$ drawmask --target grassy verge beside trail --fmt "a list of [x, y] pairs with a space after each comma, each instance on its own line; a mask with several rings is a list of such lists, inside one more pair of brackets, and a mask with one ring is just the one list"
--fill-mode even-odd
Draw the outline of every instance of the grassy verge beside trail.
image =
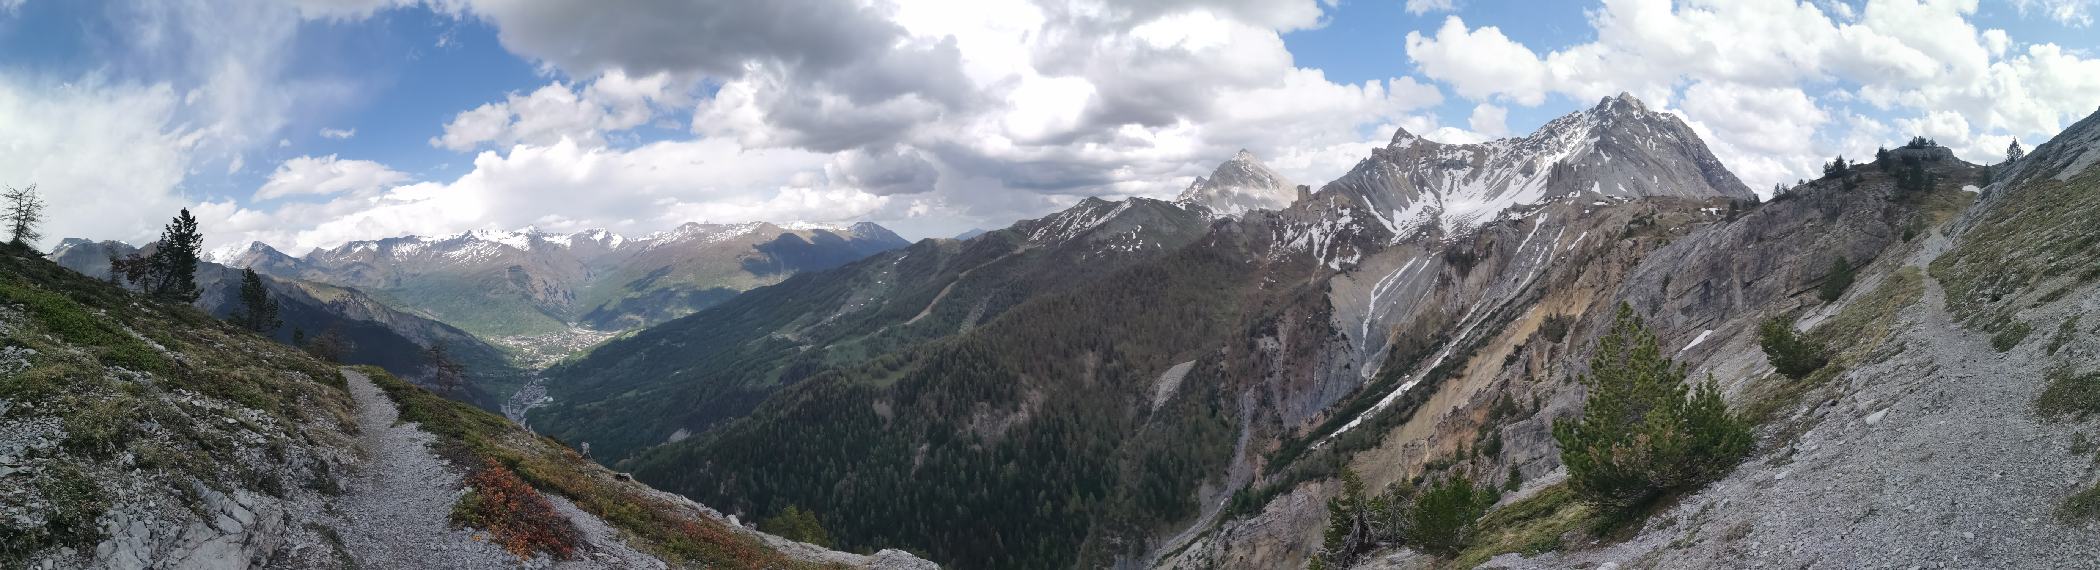
[[818, 566], [788, 559], [759, 540], [718, 521], [690, 515], [679, 506], [652, 494], [640, 484], [616, 480], [612, 473], [550, 438], [529, 434], [508, 420], [467, 404], [446, 399], [395, 378], [378, 367], [359, 367], [399, 406], [401, 421], [418, 423], [422, 429], [440, 437], [440, 454], [472, 466], [492, 461], [543, 492], [558, 494], [634, 538], [636, 545], [674, 563], [710, 568], [812, 568]]

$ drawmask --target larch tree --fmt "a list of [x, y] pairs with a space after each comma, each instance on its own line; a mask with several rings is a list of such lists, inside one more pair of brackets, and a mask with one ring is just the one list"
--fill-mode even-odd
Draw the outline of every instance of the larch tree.
[[36, 228], [42, 220], [42, 214], [45, 204], [41, 199], [36, 186], [32, 184], [24, 188], [9, 187], [0, 197], [6, 201], [5, 210], [0, 212], [0, 218], [4, 218], [10, 235], [9, 243], [19, 247], [30, 247], [42, 237]]

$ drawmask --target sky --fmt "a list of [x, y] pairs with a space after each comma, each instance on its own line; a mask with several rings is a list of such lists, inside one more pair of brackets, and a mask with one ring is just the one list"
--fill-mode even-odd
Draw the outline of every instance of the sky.
[[2031, 148], [2100, 107], [2100, 0], [1602, 0], [1598, 2], [1442, 0], [0, 0], [0, 186], [37, 185], [49, 203], [45, 248], [66, 236], [148, 243], [178, 208], [194, 210], [212, 248], [262, 241], [293, 254], [361, 239], [528, 227], [560, 233], [599, 227], [636, 236], [690, 222], [878, 222], [914, 240], [1001, 226], [1066, 207], [1087, 196], [1169, 198], [1243, 148], [1295, 182], [1317, 186], [1342, 174], [1401, 129], [1448, 143], [1518, 136], [1621, 91], [1681, 117], [1753, 189], [1812, 177], [1831, 155], [1861, 156], [1916, 135], [1930, 136], [1972, 162], [1997, 162], [2014, 139]]

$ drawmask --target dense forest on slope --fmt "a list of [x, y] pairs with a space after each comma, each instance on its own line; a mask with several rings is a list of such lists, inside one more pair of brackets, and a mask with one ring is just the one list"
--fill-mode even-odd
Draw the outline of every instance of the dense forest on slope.
[[[1102, 565], [1134, 545], [1116, 541], [1195, 514], [1195, 488], [1205, 473], [1218, 473], [1231, 452], [1237, 410], [1218, 377], [1219, 340], [1246, 325], [1241, 299], [1256, 271], [1239, 246], [1185, 248], [1159, 261], [1122, 271], [1091, 285], [1029, 301], [976, 331], [853, 367], [822, 372], [796, 384], [743, 419], [691, 440], [651, 450], [629, 463], [642, 480], [753, 514], [769, 514], [793, 505], [813, 506], [844, 547], [861, 548], [901, 545], [925, 547], [934, 560], [965, 568], [1054, 568]], [[1150, 405], [1157, 377], [1178, 361], [1198, 362], [1182, 385], [1188, 387], [1156, 411]]]
[[964, 241], [928, 240], [828, 271], [799, 274], [776, 285], [747, 292], [719, 306], [606, 344], [583, 358], [547, 371], [554, 403], [531, 414], [534, 427], [569, 442], [589, 442], [600, 457], [616, 460], [675, 437], [676, 432], [699, 433], [723, 420], [744, 415], [777, 390], [829, 369], [851, 367], [984, 326], [1031, 299], [1105, 279], [1126, 267], [1159, 258], [1201, 237], [1209, 228], [1208, 218], [1160, 201], [1134, 199], [1127, 205], [1091, 199], [1065, 212]]

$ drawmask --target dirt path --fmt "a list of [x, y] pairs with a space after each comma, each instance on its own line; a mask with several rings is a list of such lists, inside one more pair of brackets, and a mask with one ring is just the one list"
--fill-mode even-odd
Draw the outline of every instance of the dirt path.
[[334, 506], [340, 522], [336, 526], [346, 549], [362, 568], [505, 568], [525, 566], [515, 558], [487, 543], [474, 540], [471, 533], [450, 528], [448, 517], [453, 505], [464, 491], [460, 471], [435, 455], [428, 447], [433, 437], [413, 424], [397, 424], [399, 414], [393, 402], [362, 373], [347, 368], [343, 371], [359, 409], [360, 446], [367, 457], [361, 468], [349, 479], [345, 495]]

